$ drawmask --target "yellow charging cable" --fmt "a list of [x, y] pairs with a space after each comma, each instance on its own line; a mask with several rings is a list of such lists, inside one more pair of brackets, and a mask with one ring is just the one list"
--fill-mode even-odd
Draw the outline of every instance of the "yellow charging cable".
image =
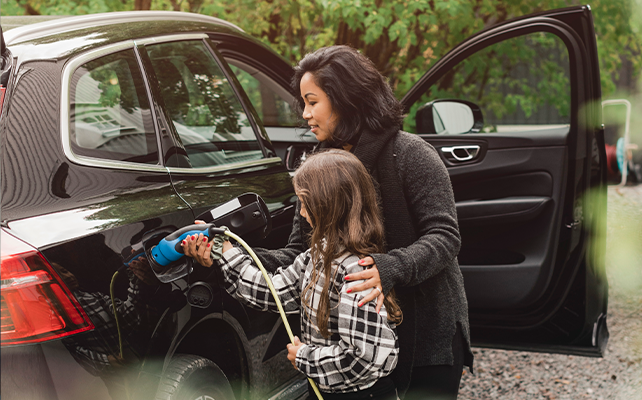
[[[281, 317], [292, 344], [294, 344], [294, 337], [281, 303], [270, 277], [260, 261], [254, 252], [245, 241], [244, 241], [237, 235], [226, 229], [225, 234], [234, 239], [244, 247], [253, 259], [263, 275], [274, 298]], [[312, 379], [308, 377], [308, 379], [318, 399], [323, 400], [323, 398], [318, 388]]]
[[118, 335], [119, 349], [119, 357], [121, 362], [124, 358], [123, 353], [123, 345], [122, 338], [117, 309], [115, 301], [115, 293], [114, 295], [115, 288], [115, 284], [119, 271], [116, 271], [112, 277], [110, 285], [110, 293], [112, 304], [115, 321]]

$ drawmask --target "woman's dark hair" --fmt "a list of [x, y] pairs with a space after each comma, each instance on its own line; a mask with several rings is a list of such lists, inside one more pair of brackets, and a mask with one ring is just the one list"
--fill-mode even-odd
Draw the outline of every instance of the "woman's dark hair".
[[[311, 221], [312, 229], [310, 240], [311, 257], [315, 267], [312, 272], [310, 283], [303, 290], [301, 296], [302, 307], [305, 312], [316, 313], [316, 320], [319, 330], [325, 338], [330, 334], [327, 328], [330, 311], [329, 290], [337, 290], [331, 284], [337, 271], [333, 262], [346, 252], [363, 257], [373, 253], [380, 253], [385, 250], [384, 243], [385, 231], [373, 181], [366, 169], [356, 156], [344, 150], [331, 149], [310, 155], [297, 170], [294, 176], [293, 182], [301, 203], [305, 208]], [[397, 324], [401, 322], [402, 314], [393, 290], [385, 297], [384, 302], [389, 319]], [[313, 309], [311, 300], [314, 294], [314, 288], [323, 275], [323, 287], [317, 309]]]
[[[321, 88], [329, 98], [333, 111], [338, 114], [338, 123], [329, 140], [332, 145], [339, 147], [347, 143], [356, 144], [355, 139], [359, 137], [363, 130], [367, 129], [375, 133], [393, 128], [401, 128], [403, 117], [403, 109], [385, 78], [380, 74], [372, 61], [353, 48], [343, 45], [324, 47], [306, 55], [294, 69], [295, 73], [292, 82], [292, 87], [295, 93], [300, 94], [300, 83], [303, 75], [309, 72], [313, 77], [315, 84]], [[303, 99], [299, 96], [296, 105], [300, 114], [304, 107]]]

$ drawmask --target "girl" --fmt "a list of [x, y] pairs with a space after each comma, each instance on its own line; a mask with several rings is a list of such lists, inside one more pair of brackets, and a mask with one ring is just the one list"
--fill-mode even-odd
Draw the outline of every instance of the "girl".
[[[296, 368], [316, 382], [325, 400], [370, 399], [397, 399], [394, 383], [388, 376], [397, 364], [398, 346], [394, 325], [401, 321], [401, 312], [392, 293], [387, 295], [384, 305], [378, 314], [375, 300], [360, 307], [361, 295], [346, 284], [345, 278], [364, 269], [358, 262], [361, 257], [384, 250], [384, 230], [377, 202], [377, 195], [371, 178], [362, 163], [351, 153], [341, 150], [331, 150], [311, 155], [297, 170], [293, 180], [295, 190], [301, 204], [300, 213], [312, 227], [309, 239], [309, 249], [298, 256], [290, 266], [277, 269], [272, 280], [286, 311], [300, 310], [302, 341], [288, 345], [288, 358]], [[278, 312], [276, 305], [260, 270], [253, 265], [252, 259], [226, 241], [223, 247], [223, 257], [220, 263], [226, 283], [226, 290], [240, 300], [257, 308]], [[204, 266], [211, 266], [210, 247], [200, 238], [183, 244], [185, 253]]]

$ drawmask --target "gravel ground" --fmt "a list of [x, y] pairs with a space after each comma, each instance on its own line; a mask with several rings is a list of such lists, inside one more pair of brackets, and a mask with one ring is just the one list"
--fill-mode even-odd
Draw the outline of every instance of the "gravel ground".
[[608, 320], [610, 337], [604, 358], [597, 358], [475, 348], [475, 375], [465, 371], [460, 388], [459, 400], [500, 399], [516, 400], [521, 399], [550, 399], [642, 400], [642, 184], [634, 187], [626, 187], [617, 191], [611, 186], [608, 195], [607, 245], [607, 273], [610, 285]]

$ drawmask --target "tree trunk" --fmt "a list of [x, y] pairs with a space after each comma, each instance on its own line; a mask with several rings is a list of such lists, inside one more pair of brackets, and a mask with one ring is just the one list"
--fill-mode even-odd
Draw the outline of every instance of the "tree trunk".
[[173, 11], [180, 11], [180, 3], [179, 3], [175, 0], [170, 0], [171, 6], [172, 4]]
[[188, 0], [188, 3], [189, 11], [193, 13], [198, 13], [204, 1], [205, 0]]
[[150, 10], [151, 6], [151, 0], [135, 0], [134, 5], [134, 10]]
[[[22, 4], [22, 5], [25, 10], [25, 15], [41, 15], [41, 13], [34, 8], [29, 2], [24, 3], [26, 4]], [[19, 2], [21, 1], [17, 0], [19, 4], [21, 3]]]

